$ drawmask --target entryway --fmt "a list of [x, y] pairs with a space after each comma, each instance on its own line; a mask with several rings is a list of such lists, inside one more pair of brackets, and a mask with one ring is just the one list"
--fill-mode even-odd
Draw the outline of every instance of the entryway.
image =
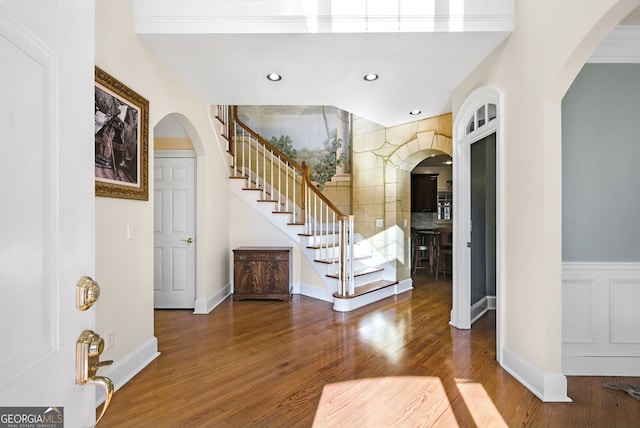
[[155, 152], [154, 183], [154, 304], [155, 309], [166, 308], [194, 308], [195, 294], [195, 157], [175, 157], [177, 153], [167, 152]]
[[496, 134], [494, 133], [473, 143], [471, 147], [471, 286], [471, 320], [472, 324], [489, 310], [495, 309], [496, 295]]

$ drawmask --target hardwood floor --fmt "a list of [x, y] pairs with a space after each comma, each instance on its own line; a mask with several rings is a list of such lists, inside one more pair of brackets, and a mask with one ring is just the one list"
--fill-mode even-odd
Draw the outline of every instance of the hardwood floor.
[[412, 291], [348, 313], [333, 312], [331, 304], [296, 295], [291, 302], [245, 300], [235, 302], [229, 298], [208, 315], [194, 315], [189, 310], [156, 310], [155, 327], [162, 355], [117, 392], [100, 426], [105, 427], [309, 427], [432, 426], [489, 427], [510, 426], [553, 427], [640, 427], [640, 403], [623, 392], [602, 388], [603, 381], [625, 381], [639, 386], [640, 378], [568, 377], [568, 392], [574, 403], [543, 403], [495, 362], [495, 315], [491, 312], [475, 323], [471, 330], [458, 330], [448, 325], [451, 302], [451, 283], [447, 280], [437, 280], [419, 271]]

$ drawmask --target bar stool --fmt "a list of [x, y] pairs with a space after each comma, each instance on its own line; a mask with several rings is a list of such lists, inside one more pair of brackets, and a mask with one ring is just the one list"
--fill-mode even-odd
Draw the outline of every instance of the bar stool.
[[436, 280], [439, 276], [439, 273], [448, 274], [452, 274], [452, 230], [449, 228], [442, 227], [434, 229], [438, 232], [436, 263]]
[[424, 234], [420, 233], [415, 227], [411, 227], [412, 256], [412, 265], [411, 272], [413, 276], [416, 272], [417, 268], [420, 267], [421, 261], [426, 258], [422, 257], [424, 252], [429, 250]]

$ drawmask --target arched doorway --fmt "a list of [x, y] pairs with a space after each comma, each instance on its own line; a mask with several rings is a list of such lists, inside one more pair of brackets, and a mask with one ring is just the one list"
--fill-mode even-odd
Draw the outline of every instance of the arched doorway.
[[496, 89], [489, 87], [480, 87], [470, 94], [462, 105], [453, 127], [454, 141], [453, 150], [455, 159], [453, 175], [454, 191], [453, 203], [456, 208], [453, 225], [454, 233], [453, 259], [457, 274], [453, 277], [453, 300], [450, 324], [457, 328], [470, 329], [472, 322], [472, 275], [471, 238], [472, 226], [471, 222], [472, 204], [471, 172], [472, 164], [472, 145], [483, 140], [489, 136], [495, 135], [495, 278], [495, 297], [498, 361], [500, 361], [501, 325], [502, 321], [500, 303], [501, 286], [504, 275], [501, 269], [502, 246], [501, 242], [502, 196], [502, 171], [501, 102], [501, 95]]
[[420, 268], [422, 272], [427, 271], [434, 279], [445, 278], [450, 281], [452, 272], [452, 263], [451, 252], [449, 244], [451, 233], [453, 211], [452, 196], [452, 158], [449, 154], [439, 151], [432, 151], [410, 171], [411, 223], [411, 266], [412, 278], [416, 278]]
[[400, 224], [401, 218], [410, 217], [411, 199], [410, 201], [411, 172], [422, 160], [433, 155], [442, 154], [452, 155], [451, 137], [437, 132], [432, 129], [418, 132], [414, 134], [412, 139], [400, 145], [389, 155], [385, 165], [385, 193], [390, 200], [395, 202], [385, 204], [385, 218], [395, 219], [399, 227], [387, 232], [387, 240], [394, 243], [393, 253], [397, 260], [402, 262], [397, 263], [397, 274], [399, 279], [409, 279], [411, 275], [410, 269], [411, 242], [409, 234], [401, 234], [398, 230], [408, 224]]
[[163, 117], [154, 128], [154, 305], [154, 309], [191, 309], [195, 308], [196, 242], [196, 184], [195, 175], [196, 161], [194, 147], [187, 131], [180, 121], [187, 119], [175, 113]]

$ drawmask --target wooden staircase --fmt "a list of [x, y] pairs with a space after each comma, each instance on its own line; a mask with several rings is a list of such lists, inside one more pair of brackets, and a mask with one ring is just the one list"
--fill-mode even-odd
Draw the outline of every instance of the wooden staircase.
[[[395, 277], [395, 269], [360, 235], [339, 230], [340, 224], [335, 220], [344, 217], [312, 184], [305, 187], [304, 175], [298, 176], [283, 170], [281, 156], [288, 164], [289, 159], [247, 128], [243, 128], [241, 147], [232, 137], [227, 137], [232, 151], [236, 153], [231, 162], [230, 190], [249, 206], [282, 231], [295, 243], [323, 281], [325, 288], [301, 285], [293, 292], [332, 302], [334, 310], [344, 312], [352, 310], [410, 289], [410, 285], [400, 289]], [[260, 145], [254, 148], [250, 140], [248, 147], [245, 131]], [[286, 173], [286, 189], [280, 182]], [[239, 136], [236, 128], [229, 135]], [[273, 155], [278, 157], [277, 167], [273, 160]], [[345, 236], [350, 243], [345, 245]], [[300, 168], [296, 164], [290, 169]], [[295, 190], [299, 187], [305, 190]]]

